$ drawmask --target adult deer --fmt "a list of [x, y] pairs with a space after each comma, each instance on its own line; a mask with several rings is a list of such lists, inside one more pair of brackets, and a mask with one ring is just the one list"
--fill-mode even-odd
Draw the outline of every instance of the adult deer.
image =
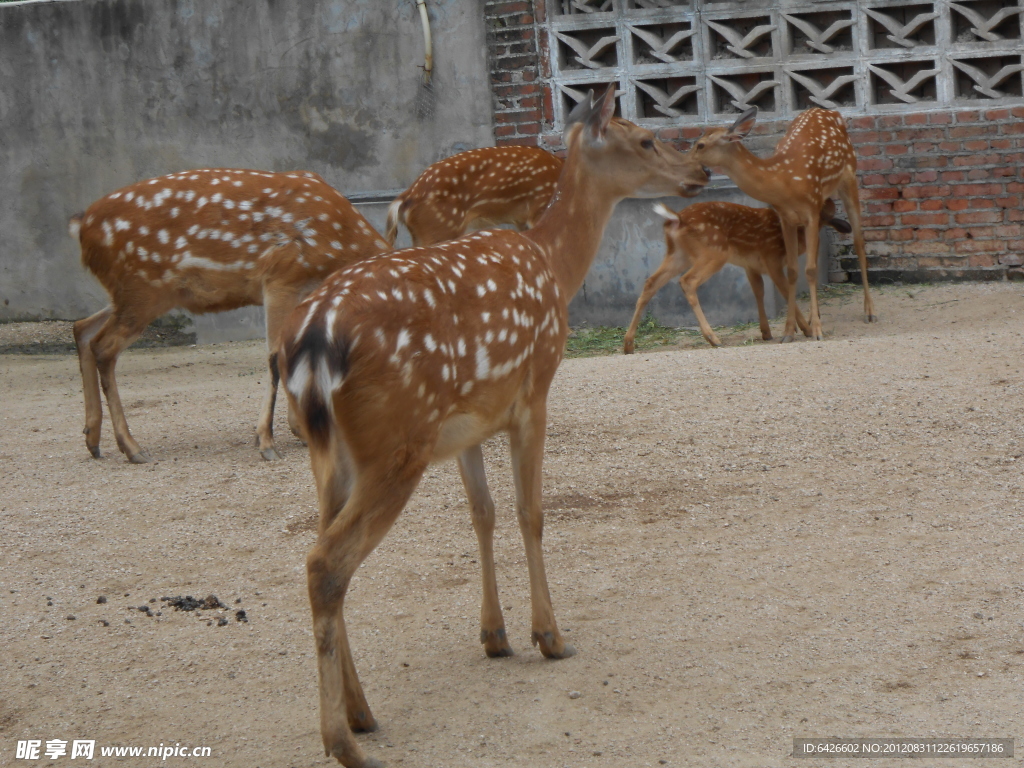
[[[807, 253], [817, 254], [819, 216], [826, 199], [838, 192], [851, 225], [863, 283], [865, 320], [870, 323], [876, 320], [868, 286], [866, 254], [862, 229], [856, 171], [856, 156], [840, 112], [817, 108], [807, 109], [793, 121], [771, 157], [761, 160], [740, 143], [755, 124], [757, 109], [752, 107], [738, 117], [730, 128], [709, 128], [698, 138], [689, 153], [693, 159], [708, 167], [720, 167], [748, 195], [774, 207], [781, 221], [786, 250], [788, 311], [783, 342], [792, 341], [796, 330], [796, 292], [799, 227], [804, 227]], [[817, 258], [809, 258], [805, 264], [810, 296], [810, 335], [819, 341], [822, 337], [817, 295]]]
[[[73, 324], [82, 375], [86, 412], [85, 439], [92, 456], [99, 459], [102, 415], [100, 383], [105, 394], [118, 447], [133, 464], [151, 460], [130, 433], [117, 388], [115, 370], [119, 354], [135, 340], [152, 320], [177, 307], [201, 314], [260, 304], [265, 305], [270, 377], [267, 395], [257, 429], [258, 447], [265, 460], [280, 458], [273, 441], [273, 416], [278, 380], [276, 350], [282, 321], [330, 272], [353, 262], [391, 249], [342, 195], [313, 173], [269, 173], [247, 170], [206, 169], [181, 172], [136, 183], [105, 196], [70, 221], [70, 233], [80, 241], [82, 264], [98, 279], [110, 295], [110, 306]], [[293, 429], [297, 428], [293, 413], [288, 413]]]
[[[786, 249], [779, 217], [772, 208], [756, 208], [725, 202], [708, 202], [692, 205], [677, 213], [658, 203], [654, 210], [665, 219], [666, 254], [660, 266], [646, 281], [624, 340], [624, 354], [631, 354], [634, 350], [635, 334], [644, 310], [652, 298], [670, 280], [681, 274], [680, 285], [699, 323], [702, 334], [709, 344], [718, 348], [721, 344], [702, 311], [696, 290], [728, 263], [744, 268], [757, 304], [760, 327], [763, 340], [770, 340], [772, 336], [765, 309], [763, 276], [767, 274], [782, 294], [788, 294], [785, 277]], [[836, 217], [834, 204], [829, 198], [820, 213], [820, 226], [828, 225], [841, 232], [850, 233], [850, 224]], [[810, 336], [811, 331], [798, 307], [795, 321], [805, 335]], [[804, 228], [798, 228], [798, 249], [801, 254], [805, 247]]]
[[389, 207], [385, 235], [393, 245], [400, 220], [409, 230], [414, 246], [430, 245], [459, 237], [469, 229], [512, 223], [519, 231], [533, 226], [549, 203], [562, 166], [559, 158], [540, 148], [524, 146], [481, 147], [460, 153], [429, 166], [408, 189], [399, 195]]
[[532, 639], [546, 658], [564, 658], [575, 653], [557, 630], [542, 558], [541, 474], [549, 386], [561, 360], [567, 332], [567, 305], [582, 283], [616, 202], [626, 196], [693, 195], [707, 182], [702, 167], [657, 141], [651, 131], [614, 117], [614, 87], [595, 102], [586, 99], [571, 115], [565, 138], [568, 154], [553, 201], [534, 228], [523, 233], [506, 230], [485, 231], [433, 246], [395, 252], [337, 272], [294, 311], [282, 332], [282, 378], [290, 403], [300, 415], [318, 493], [320, 516], [318, 539], [306, 561], [319, 669], [321, 732], [326, 752], [350, 768], [380, 765], [365, 757], [351, 731], [376, 728], [349, 651], [343, 615], [344, 598], [354, 571], [390, 529], [430, 463], [457, 456], [479, 545], [483, 585], [481, 642], [488, 657], [510, 656], [495, 576], [492, 544], [494, 510], [485, 475], [480, 443], [499, 431], [509, 432], [517, 514], [527, 556], [532, 606]]

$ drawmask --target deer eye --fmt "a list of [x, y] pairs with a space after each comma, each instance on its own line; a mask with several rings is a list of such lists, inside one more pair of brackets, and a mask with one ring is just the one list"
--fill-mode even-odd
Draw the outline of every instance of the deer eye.
[[649, 139], [645, 139], [641, 141], [641, 146], [645, 149], [649, 150], [654, 148], [654, 144], [653, 140]]
[[701, 142], [696, 145], [696, 149], [698, 149], [699, 150], [704, 148], [705, 147], [705, 143], [703, 142]]

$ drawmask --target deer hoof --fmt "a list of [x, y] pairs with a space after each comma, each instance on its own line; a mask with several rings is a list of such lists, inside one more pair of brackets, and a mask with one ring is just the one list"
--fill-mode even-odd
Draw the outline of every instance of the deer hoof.
[[871, 323], [878, 322], [878, 317], [879, 316], [871, 314], [867, 314], [865, 320], [867, 323]]
[[91, 455], [94, 459], [98, 459], [102, 458], [101, 450], [98, 445], [94, 446], [87, 446], [88, 449]]
[[143, 464], [151, 462], [152, 460], [151, 456], [144, 450], [139, 450], [138, 452], [128, 457], [129, 462], [135, 464]]
[[346, 756], [341, 750], [325, 750], [325, 754], [329, 757], [333, 756], [337, 761], [348, 768], [384, 768], [385, 763], [371, 757], [366, 757], [353, 759], [351, 755]]
[[780, 343], [789, 343], [794, 341], [794, 336], [792, 335], [786, 335], [780, 339]]
[[272, 446], [260, 451], [260, 454], [263, 459], [267, 461], [273, 461], [282, 459], [282, 455]]
[[354, 732], [364, 732], [368, 733], [378, 730], [378, 725], [375, 719], [370, 712], [364, 710], [353, 714], [349, 718], [349, 727]]
[[626, 355], [633, 354], [634, 352], [635, 346], [633, 342], [624, 342], [623, 353]]
[[554, 660], [568, 658], [576, 654], [574, 647], [561, 641], [562, 648], [559, 652], [556, 648], [555, 638], [552, 632], [538, 633], [533, 633], [533, 641], [535, 645], [539, 643], [542, 654], [547, 658]]
[[481, 630], [481, 642], [485, 647], [485, 653], [490, 658], [495, 658], [512, 657], [514, 653], [507, 639], [505, 628], [500, 628], [493, 631]]

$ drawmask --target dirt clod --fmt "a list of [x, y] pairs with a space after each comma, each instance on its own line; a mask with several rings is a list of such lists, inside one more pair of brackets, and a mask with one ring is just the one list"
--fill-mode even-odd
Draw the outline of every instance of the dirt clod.
[[190, 595], [184, 597], [180, 596], [174, 597], [162, 597], [160, 601], [165, 601], [169, 605], [180, 611], [212, 610], [213, 609], [226, 609], [227, 607], [218, 599], [216, 595], [211, 594], [201, 600], [197, 599]]

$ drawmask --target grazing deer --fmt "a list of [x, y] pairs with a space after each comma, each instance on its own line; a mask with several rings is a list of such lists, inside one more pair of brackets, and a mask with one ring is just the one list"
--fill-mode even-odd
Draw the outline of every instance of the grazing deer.
[[[838, 191], [852, 230], [863, 283], [865, 320], [870, 323], [876, 320], [868, 286], [867, 263], [861, 221], [856, 172], [856, 156], [840, 112], [816, 108], [807, 109], [793, 121], [771, 157], [761, 160], [740, 143], [755, 124], [757, 109], [752, 107], [738, 117], [730, 128], [717, 127], [705, 130], [690, 150], [690, 157], [706, 166], [719, 167], [749, 196], [773, 206], [780, 218], [786, 249], [788, 311], [783, 342], [792, 341], [796, 330], [796, 292], [799, 227], [804, 227], [807, 253], [817, 254], [819, 235], [819, 215], [827, 199]], [[817, 258], [809, 258], [805, 264], [810, 296], [810, 328], [813, 339], [823, 339], [817, 297]]]
[[582, 284], [616, 202], [626, 196], [694, 195], [707, 183], [702, 167], [656, 140], [652, 132], [614, 116], [614, 86], [595, 102], [586, 99], [571, 115], [565, 138], [568, 154], [553, 201], [534, 228], [523, 233], [506, 230], [485, 231], [433, 246], [399, 251], [338, 271], [294, 311], [282, 332], [281, 373], [289, 403], [300, 415], [318, 493], [320, 516], [318, 538], [306, 561], [319, 670], [321, 733], [326, 752], [350, 768], [380, 765], [364, 756], [351, 731], [376, 728], [352, 660], [343, 617], [344, 598], [355, 570], [391, 528], [430, 463], [457, 456], [479, 546], [483, 585], [481, 642], [490, 658], [512, 655], [498, 598], [493, 553], [494, 506], [487, 485], [480, 443], [499, 431], [509, 432], [517, 515], [526, 550], [532, 606], [532, 641], [548, 659], [573, 655], [556, 626], [542, 558], [541, 480], [548, 390], [562, 357], [567, 332], [567, 304]]
[[[278, 380], [276, 351], [281, 323], [291, 310], [331, 272], [353, 262], [391, 249], [342, 195], [313, 173], [269, 173], [247, 170], [204, 169], [182, 172], [139, 182], [99, 199], [70, 222], [70, 233], [80, 241], [82, 263], [108, 291], [111, 305], [73, 325], [82, 374], [86, 411], [85, 442], [93, 457], [99, 458], [102, 415], [100, 383], [106, 396], [117, 445], [132, 463], [146, 463], [150, 457], [131, 436], [118, 393], [114, 372], [119, 354], [135, 340], [152, 320], [177, 307], [197, 313], [222, 311], [249, 305], [265, 305], [270, 376], [268, 392], [257, 429], [259, 451], [265, 460], [280, 458], [273, 443], [273, 416]], [[288, 413], [293, 429], [297, 428], [293, 413]]]
[[[624, 340], [624, 354], [631, 354], [634, 350], [635, 334], [645, 308], [656, 293], [671, 279], [682, 274], [679, 284], [699, 323], [702, 334], [710, 345], [717, 347], [722, 345], [702, 312], [697, 293], [698, 288], [728, 263], [744, 268], [756, 301], [762, 338], [769, 341], [772, 336], [765, 309], [763, 276], [767, 273], [781, 293], [787, 293], [784, 269], [786, 250], [779, 218], [772, 208], [756, 208], [725, 202], [709, 202], [692, 205], [677, 213], [658, 203], [654, 210], [665, 219], [666, 254], [660, 266], [646, 281]], [[820, 215], [820, 225], [830, 225], [839, 232], [850, 233], [850, 224], [835, 216], [835, 204], [827, 199]], [[805, 335], [811, 335], [810, 328], [797, 307], [796, 322]], [[798, 232], [800, 254], [805, 250], [804, 231], [801, 227]]]
[[409, 230], [414, 246], [431, 245], [459, 237], [472, 227], [514, 224], [519, 231], [533, 226], [549, 203], [562, 167], [562, 160], [542, 149], [526, 146], [481, 147], [460, 153], [429, 166], [408, 189], [399, 195], [389, 207], [385, 235], [394, 244], [400, 219]]

